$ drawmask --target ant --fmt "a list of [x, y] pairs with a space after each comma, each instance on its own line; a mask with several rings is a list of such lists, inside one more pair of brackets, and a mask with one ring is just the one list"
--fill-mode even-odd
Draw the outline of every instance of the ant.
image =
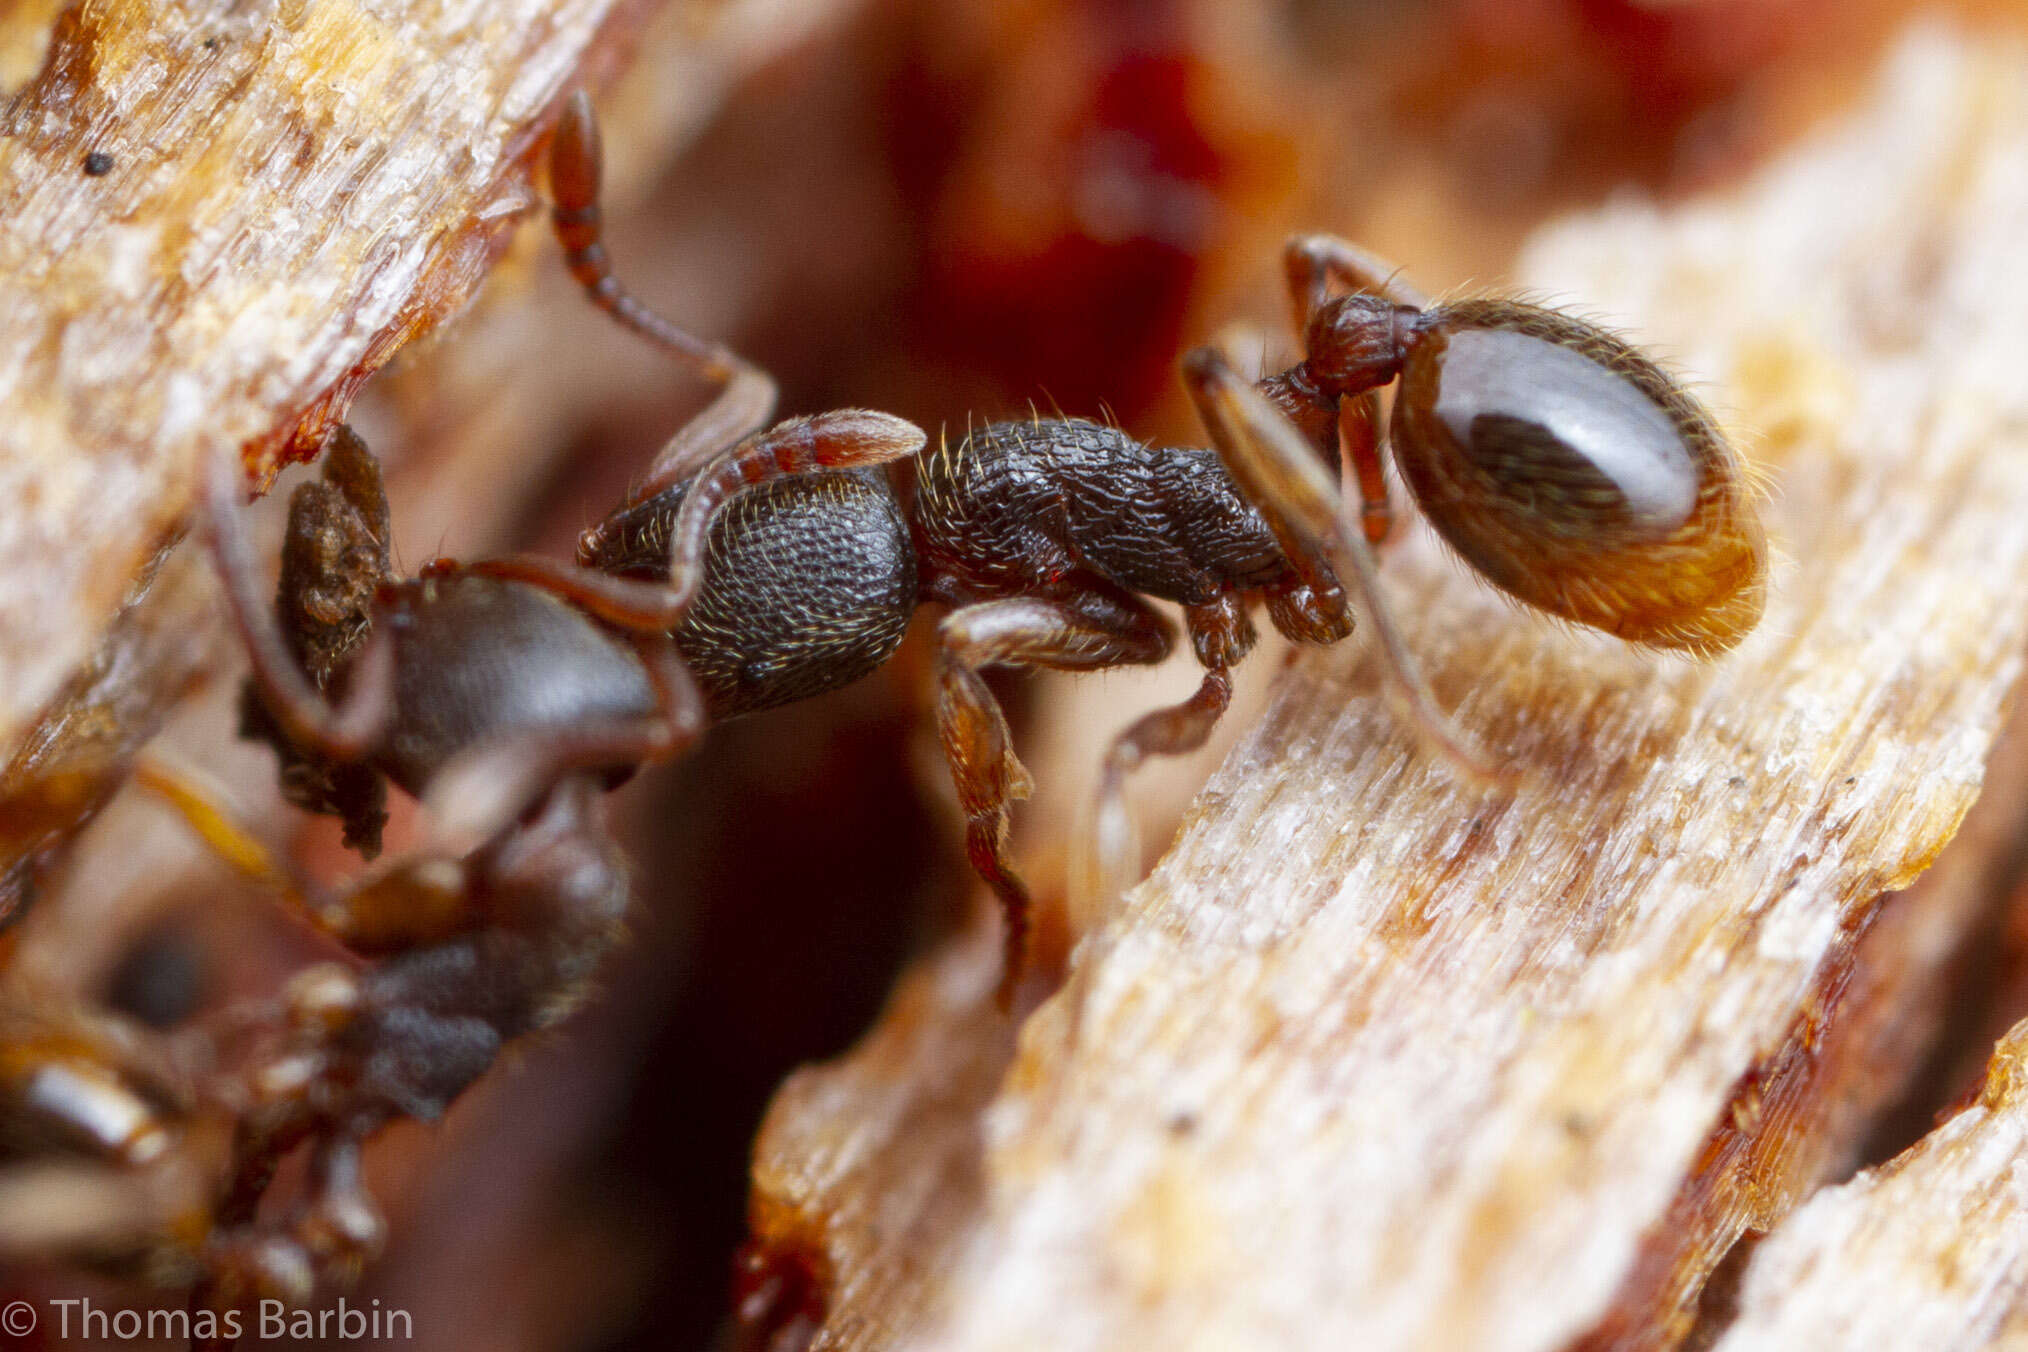
[[[1162, 660], [1176, 635], [1148, 598], [1176, 603], [1204, 677], [1190, 699], [1143, 716], [1113, 740], [1099, 782], [1099, 865], [1117, 876], [1130, 860], [1122, 781], [1141, 760], [1201, 746], [1230, 701], [1232, 669], [1256, 642], [1249, 604], [1296, 642], [1332, 644], [1352, 632], [1349, 574], [1415, 729], [1474, 779], [1502, 779], [1447, 727], [1381, 599], [1371, 548], [1389, 534], [1383, 444], [1431, 525], [1482, 575], [1524, 603], [1638, 643], [1709, 656], [1739, 641], [1765, 605], [1766, 552], [1746, 470], [1706, 411], [1637, 349], [1598, 328], [1536, 305], [1484, 298], [1429, 305], [1356, 247], [1322, 235], [1296, 239], [1284, 256], [1306, 355], [1289, 369], [1249, 383], [1215, 347], [1186, 357], [1183, 376], [1214, 446], [1151, 448], [1113, 426], [1067, 417], [991, 423], [951, 445], [888, 415], [850, 410], [773, 424], [776, 386], [760, 369], [661, 320], [619, 286], [601, 242], [597, 126], [583, 94], [568, 102], [550, 145], [555, 225], [572, 273], [597, 305], [720, 387], [710, 404], [667, 443], [632, 498], [582, 535], [576, 566], [536, 556], [426, 565], [415, 579], [395, 577], [379, 466], [347, 428], [332, 435], [320, 477], [293, 495], [276, 610], [261, 604], [236, 455], [208, 464], [203, 515], [229, 610], [252, 661], [244, 730], [275, 745], [290, 800], [344, 819], [349, 842], [377, 854], [388, 781], [422, 798], [432, 835], [334, 892], [295, 878], [190, 779], [156, 766], [151, 783], [217, 851], [367, 965], [325, 964], [298, 975], [262, 1027], [277, 1043], [258, 1064], [217, 1219], [247, 1223], [279, 1153], [311, 1140], [311, 1191], [289, 1244], [218, 1282], [298, 1289], [304, 1267], [358, 1261], [377, 1243], [378, 1219], [359, 1179], [360, 1143], [395, 1117], [437, 1118], [512, 1038], [552, 1023], [577, 1002], [625, 911], [626, 867], [604, 823], [600, 794], [641, 764], [677, 757], [708, 725], [848, 685], [890, 658], [919, 603], [939, 604], [936, 720], [966, 819], [967, 853], [1005, 912], [1004, 1007], [1022, 975], [1029, 897], [1006, 852], [1009, 808], [1030, 786], [982, 671], [996, 665], [1090, 671]], [[906, 507], [881, 466], [913, 458], [916, 491]], [[1359, 493], [1360, 526], [1347, 517], [1333, 465]], [[1385, 439], [1377, 394], [1398, 385]]]
[[[355, 1267], [378, 1249], [383, 1227], [360, 1171], [364, 1141], [396, 1119], [437, 1120], [513, 1039], [552, 1025], [582, 1001], [603, 955], [619, 938], [629, 897], [626, 863], [603, 815], [602, 794], [640, 766], [678, 757], [705, 728], [701, 694], [670, 638], [688, 602], [669, 587], [541, 560], [431, 561], [412, 579], [397, 576], [390, 553], [390, 513], [377, 461], [348, 427], [329, 435], [320, 476], [292, 494], [276, 605], [265, 605], [244, 512], [245, 476], [237, 451], [225, 446], [205, 464], [201, 515], [230, 618], [250, 659], [241, 731], [276, 747], [286, 798], [344, 819], [347, 840], [370, 859], [379, 854], [389, 782], [424, 800], [424, 840], [336, 889], [317, 885], [269, 852], [204, 783], [158, 757], [145, 757], [135, 772], [218, 856], [343, 950], [343, 958], [298, 973], [274, 1002], [242, 1008], [216, 1043], [243, 1032], [257, 1042], [229, 1098], [235, 1114], [227, 1171], [205, 1207], [197, 1305], [215, 1312], [234, 1309], [248, 1292], [304, 1299], [322, 1270]], [[788, 420], [740, 440], [717, 463], [735, 481], [871, 465], [912, 455], [926, 439], [920, 429], [886, 414], [847, 410]], [[85, 1091], [37, 1103], [37, 1118], [88, 1136], [109, 1115], [125, 1114], [153, 1139], [175, 1139], [171, 1106], [127, 1092], [110, 1056], [84, 1056], [105, 1072]], [[283, 1235], [263, 1233], [254, 1214], [282, 1155], [309, 1143], [308, 1193]], [[694, 343], [706, 371], [731, 370], [729, 353]]]
[[[710, 456], [768, 421], [775, 391], [765, 374], [705, 352], [622, 290], [598, 240], [596, 127], [581, 95], [560, 124], [551, 174], [558, 230], [575, 276], [602, 309], [724, 384], [707, 413], [676, 436], [631, 499], [580, 537], [579, 564], [630, 579], [661, 581], [691, 605], [673, 637], [717, 721], [848, 685], [888, 659], [918, 602], [939, 604], [936, 722], [966, 820], [968, 858], [998, 896], [1006, 919], [1002, 1006], [1022, 972], [1029, 897], [1007, 854], [1009, 806], [1031, 787], [981, 670], [1000, 665], [1087, 671], [1163, 660], [1175, 635], [1144, 597], [1176, 603], [1204, 678], [1188, 701], [1147, 714], [1115, 738], [1103, 764], [1095, 814], [1099, 885], [1117, 892], [1137, 856], [1123, 799], [1124, 776], [1149, 756], [1184, 754], [1201, 746], [1231, 699], [1231, 670], [1256, 642], [1247, 606], [1258, 598], [1280, 632], [1299, 643], [1333, 644], [1353, 629], [1339, 568], [1353, 579], [1413, 728], [1470, 779], [1497, 787], [1509, 779], [1450, 731], [1382, 600], [1371, 550], [1390, 530], [1377, 391], [1398, 380], [1391, 430], [1395, 465], [1434, 528], [1485, 578], [1527, 604], [1638, 643], [1710, 656], [1743, 638], [1764, 608], [1766, 552], [1747, 470], [1705, 409], [1645, 355], [1607, 331], [1541, 306], [1489, 298], [1430, 305], [1357, 247], [1324, 235], [1292, 240], [1284, 262], [1307, 355], [1290, 369], [1249, 384], [1214, 347], [1186, 357], [1183, 376], [1216, 449], [1148, 447], [1114, 426], [1066, 417], [993, 423], [920, 452], [910, 510], [879, 474], [785, 477], [759, 486]], [[1330, 468], [1342, 464], [1359, 491], [1363, 530], [1348, 529]]]

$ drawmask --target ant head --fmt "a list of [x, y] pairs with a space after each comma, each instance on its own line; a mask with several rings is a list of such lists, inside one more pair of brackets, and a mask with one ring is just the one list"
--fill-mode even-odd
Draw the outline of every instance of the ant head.
[[1328, 393], [1338, 395], [1356, 394], [1386, 384], [1398, 375], [1417, 332], [1421, 311], [1361, 292], [1336, 298], [1321, 306], [1312, 316], [1306, 337], [1306, 369], [1316, 384]]

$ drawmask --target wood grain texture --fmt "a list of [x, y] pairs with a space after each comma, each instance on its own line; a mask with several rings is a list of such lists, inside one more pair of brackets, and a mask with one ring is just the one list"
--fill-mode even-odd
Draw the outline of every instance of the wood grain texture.
[[1756, 1250], [1745, 1279], [1739, 1318], [1716, 1346], [1716, 1352], [1840, 1352], [1917, 1348], [1938, 1352], [2028, 1347], [2028, 1061], [2028, 1023], [2017, 1025], [1999, 1045], [1978, 1099], [1893, 1162], [1814, 1196]]
[[[7, 103], [0, 147], [0, 532], [0, 755], [85, 658], [141, 568], [181, 522], [197, 457], [222, 444], [243, 447], [254, 472], [265, 477], [291, 447], [309, 448], [365, 378], [403, 343], [461, 308], [530, 201], [527, 159], [560, 91], [597, 73], [596, 55], [647, 12], [645, 0], [318, 0], [275, 0], [231, 7], [157, 0], [106, 0], [65, 10], [40, 73]], [[91, 153], [110, 157], [104, 174], [84, 172]]]
[[1688, 1332], [1698, 1287], [1740, 1233], [1767, 1226], [1840, 1162], [1912, 1064], [1940, 995], [1928, 979], [1979, 913], [1976, 860], [1950, 883], [1889, 900], [1934, 862], [1978, 795], [2028, 639], [2018, 580], [2028, 573], [2028, 285], [2017, 246], [2028, 226], [2028, 52], [2019, 43], [1926, 29], [1908, 35], [1855, 108], [1727, 194], [1666, 209], [1628, 201], [1539, 235], [1519, 271], [1523, 286], [1618, 323], [1690, 371], [1777, 483], [1767, 517], [1784, 559], [1766, 622], [1735, 654], [1708, 667], [1642, 653], [1516, 612], [1463, 572], [1420, 527], [1385, 560], [1388, 585], [1438, 693], [1468, 731], [1527, 776], [1510, 802], [1475, 798], [1417, 753], [1351, 652], [1314, 654], [1291, 671], [1273, 708], [1211, 781], [1157, 872], [1082, 939], [1064, 988], [1026, 1021], [1012, 1055], [981, 1010], [993, 969], [981, 934], [925, 962], [857, 1054], [791, 1080], [773, 1108], [756, 1152], [754, 1226], [764, 1246], [819, 1254], [832, 1299], [819, 1347], [1528, 1349], [1673, 1346]]

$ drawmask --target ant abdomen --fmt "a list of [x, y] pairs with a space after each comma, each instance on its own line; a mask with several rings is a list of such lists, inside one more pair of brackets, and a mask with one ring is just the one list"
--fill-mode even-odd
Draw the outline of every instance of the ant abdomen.
[[1436, 531], [1487, 579], [1531, 606], [1637, 643], [1709, 654], [1733, 647], [1757, 622], [1765, 605], [1766, 548], [1747, 469], [1704, 408], [1646, 356], [1601, 328], [1538, 306], [1508, 300], [1472, 299], [1434, 307], [1418, 316], [1406, 341], [1392, 423], [1393, 453], [1398, 470]]
[[[682, 659], [696, 678], [714, 722], [790, 703], [851, 684], [881, 666], [901, 643], [917, 601], [916, 555], [905, 513], [885, 478], [875, 469], [777, 479], [739, 492], [711, 518], [703, 585], [674, 637]], [[669, 533], [690, 486], [687, 482], [613, 513], [581, 542], [580, 562], [603, 572], [651, 581], [666, 577]]]
[[[565, 728], [588, 719], [646, 718], [656, 709], [656, 689], [631, 645], [558, 596], [530, 586], [458, 571], [434, 576], [427, 571], [421, 578], [387, 584], [382, 590], [380, 622], [401, 655], [395, 666], [393, 713], [378, 761], [391, 780], [417, 796], [461, 752], [505, 733]], [[609, 766], [608, 782], [617, 783], [633, 773], [631, 761]]]

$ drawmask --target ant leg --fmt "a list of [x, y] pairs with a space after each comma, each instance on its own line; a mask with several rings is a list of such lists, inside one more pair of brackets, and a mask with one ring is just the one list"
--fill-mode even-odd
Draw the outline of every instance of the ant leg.
[[1306, 332], [1312, 315], [1330, 298], [1330, 285], [1334, 280], [1357, 292], [1372, 294], [1419, 310], [1428, 308], [1429, 298], [1401, 278], [1401, 271], [1365, 249], [1328, 233], [1294, 236], [1284, 247], [1284, 268], [1299, 333]]
[[310, 1158], [309, 1196], [290, 1228], [316, 1265], [353, 1269], [377, 1255], [385, 1236], [385, 1223], [366, 1186], [362, 1158], [363, 1132], [340, 1127], [319, 1139]]
[[551, 787], [575, 773], [672, 760], [693, 745], [708, 724], [702, 694], [668, 637], [641, 635], [636, 644], [655, 692], [656, 712], [650, 716], [510, 733], [461, 753], [435, 775], [422, 794], [422, 807], [430, 825], [431, 848], [440, 853], [460, 854], [496, 837]]
[[1381, 415], [1378, 391], [1369, 392], [1341, 400], [1338, 423], [1343, 459], [1358, 487], [1361, 530], [1367, 543], [1377, 546], [1388, 539], [1394, 520], [1380, 451]]
[[385, 728], [393, 706], [393, 649], [377, 631], [369, 636], [352, 672], [351, 684], [344, 702], [334, 710], [298, 667], [262, 597], [243, 507], [245, 477], [236, 449], [222, 444], [209, 458], [204, 488], [210, 546], [231, 616], [250, 658], [253, 678], [269, 711], [296, 746], [337, 763], [360, 760]]
[[612, 625], [664, 634], [678, 628], [702, 584], [711, 519], [717, 508], [741, 489], [796, 475], [879, 465], [913, 456], [927, 440], [921, 429], [897, 417], [865, 410], [843, 410], [787, 420], [731, 448], [691, 481], [672, 524], [664, 527], [665, 514], [623, 509], [583, 534], [579, 546], [580, 563], [607, 565], [645, 552], [667, 560], [667, 583], [643, 583], [575, 569], [544, 558], [523, 556], [471, 565], [472, 571], [550, 586]]
[[[207, 1273], [192, 1291], [191, 1312], [210, 1311], [218, 1321], [260, 1299], [301, 1306], [312, 1298], [320, 1272], [354, 1272], [377, 1254], [385, 1238], [386, 1225], [366, 1186], [363, 1168], [364, 1131], [351, 1126], [299, 1123], [281, 1139], [243, 1132], [237, 1143], [237, 1175], [212, 1224], [213, 1233], [205, 1251]], [[310, 1153], [306, 1196], [288, 1222], [273, 1226], [261, 1223], [255, 1214], [282, 1156], [305, 1136], [316, 1138]], [[209, 1343], [194, 1340], [193, 1347], [230, 1347], [231, 1340]]]
[[257, 839], [217, 789], [190, 770], [170, 764], [151, 751], [138, 758], [132, 777], [137, 785], [160, 798], [219, 859], [259, 889], [279, 899], [289, 912], [354, 953], [369, 956], [437, 942], [470, 926], [465, 875], [458, 861], [439, 852], [417, 851], [380, 863], [338, 893], [328, 893], [297, 873]]
[[0, 1109], [10, 1135], [24, 1143], [51, 1144], [67, 1151], [80, 1150], [126, 1167], [141, 1167], [165, 1158], [175, 1143], [164, 1113], [184, 1096], [167, 1072], [168, 1050], [144, 1031], [107, 1016], [96, 1016], [29, 986], [0, 1010]]
[[1143, 715], [1114, 739], [1102, 764], [1090, 831], [1082, 833], [1077, 874], [1080, 898], [1092, 911], [1124, 894], [1138, 878], [1141, 854], [1138, 832], [1125, 798], [1125, 778], [1149, 758], [1187, 755], [1202, 747], [1231, 702], [1231, 669], [1253, 645], [1255, 634], [1239, 597], [1228, 594], [1213, 602], [1185, 609], [1186, 627], [1206, 671], [1197, 691], [1187, 700]]
[[1030, 665], [1077, 671], [1161, 661], [1172, 647], [1169, 629], [1159, 616], [1125, 593], [1096, 587], [1068, 599], [1012, 598], [964, 606], [947, 615], [939, 627], [937, 719], [940, 737], [966, 819], [967, 853], [976, 872], [992, 887], [1002, 907], [1006, 926], [1003, 974], [996, 997], [1003, 1010], [1009, 1009], [1025, 964], [1030, 898], [1007, 853], [1010, 804], [1030, 793], [1033, 782], [1013, 751], [1004, 715], [979, 673], [986, 667]]
[[1372, 550], [1363, 533], [1350, 528], [1343, 518], [1340, 492], [1299, 433], [1267, 398], [1239, 376], [1216, 348], [1199, 348], [1184, 359], [1184, 378], [1221, 456], [1243, 492], [1268, 521], [1277, 538], [1305, 546], [1318, 541], [1353, 579], [1364, 613], [1379, 637], [1384, 669], [1402, 715], [1419, 738], [1471, 780], [1485, 787], [1506, 787], [1512, 775], [1492, 766], [1457, 732], [1434, 699], [1384, 598]]
[[711, 403], [672, 438], [658, 454], [637, 497], [647, 497], [689, 476], [716, 450], [768, 424], [778, 399], [773, 378], [718, 343], [706, 342], [670, 323], [626, 291], [617, 279], [602, 241], [603, 223], [598, 201], [602, 178], [602, 147], [590, 97], [580, 89], [567, 99], [549, 146], [549, 172], [554, 228], [571, 274], [595, 304], [624, 326], [673, 355], [721, 388]]

